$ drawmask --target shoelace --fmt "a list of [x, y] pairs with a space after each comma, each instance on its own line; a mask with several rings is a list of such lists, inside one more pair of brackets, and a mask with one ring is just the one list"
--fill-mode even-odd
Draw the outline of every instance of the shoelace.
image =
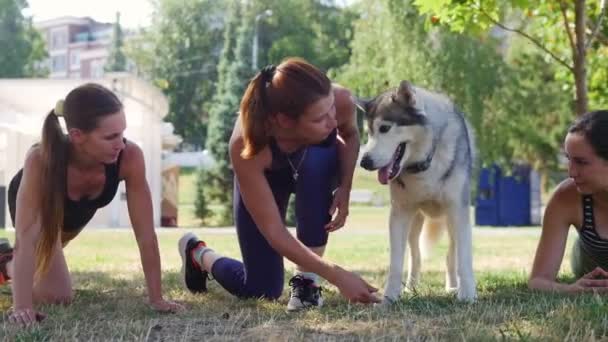
[[293, 290], [291, 294], [291, 297], [297, 298], [301, 300], [304, 299], [309, 299], [314, 294], [313, 290], [318, 290], [318, 294], [321, 295], [322, 287], [317, 287], [313, 286], [314, 282], [313, 280], [297, 275], [290, 279], [289, 284]]

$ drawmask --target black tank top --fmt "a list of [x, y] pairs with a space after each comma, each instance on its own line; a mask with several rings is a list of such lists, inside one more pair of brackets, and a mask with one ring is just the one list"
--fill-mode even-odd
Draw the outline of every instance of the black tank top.
[[[122, 150], [114, 164], [105, 164], [105, 183], [101, 194], [95, 199], [83, 198], [77, 201], [72, 200], [66, 195], [64, 206], [64, 221], [63, 230], [67, 232], [77, 232], [83, 228], [92, 218], [98, 209], [108, 205], [113, 199], [117, 191], [120, 182], [119, 175], [120, 165], [122, 154]], [[22, 168], [13, 178], [10, 183], [8, 193], [8, 199], [9, 209], [13, 225], [15, 225], [16, 207], [16, 200], [17, 192], [22, 178], [23, 170]]]
[[608, 264], [608, 240], [601, 238], [597, 232], [595, 225], [593, 206], [593, 199], [591, 195], [583, 195], [582, 198], [583, 222], [582, 226], [579, 231], [579, 236], [582, 247], [585, 251], [597, 264], [605, 269]]

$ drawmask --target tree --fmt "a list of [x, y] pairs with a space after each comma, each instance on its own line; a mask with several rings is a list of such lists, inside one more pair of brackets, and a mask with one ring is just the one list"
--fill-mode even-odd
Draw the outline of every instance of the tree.
[[352, 37], [352, 24], [358, 14], [351, 9], [339, 6], [332, 0], [254, 0], [250, 2], [253, 14], [261, 13], [266, 10], [271, 10], [273, 15], [259, 22], [259, 67], [272, 63], [277, 64], [282, 60], [288, 57], [297, 56], [305, 59], [323, 70], [328, 70], [339, 67], [347, 62], [350, 55], [349, 41]]
[[[500, 3], [496, 1], [464, 0], [455, 1], [449, 0], [414, 0], [421, 12], [427, 15], [432, 22], [445, 24], [453, 30], [460, 32], [468, 31], [478, 32], [495, 26], [523, 37], [533, 44], [556, 63], [565, 68], [573, 80], [575, 92], [575, 112], [580, 115], [588, 111], [588, 92], [587, 57], [590, 49], [595, 50], [604, 43], [593, 44], [599, 33], [605, 30], [603, 19], [605, 15], [605, 0], [590, 2], [583, 0], [566, 1], [562, 0], [516, 0]], [[510, 20], [516, 27], [503, 23]], [[514, 16], [524, 14], [523, 20]], [[568, 51], [570, 56], [566, 57]]]
[[41, 62], [47, 57], [46, 51], [42, 37], [35, 29], [32, 24], [31, 19], [24, 18], [22, 11], [28, 7], [26, 0], [0, 0], [0, 46], [4, 47], [0, 57], [0, 77], [9, 78], [13, 78], [33, 76], [45, 76], [49, 72], [40, 66]]
[[241, 97], [244, 92], [248, 79], [252, 76], [251, 63], [252, 15], [248, 8], [243, 7], [237, 2], [233, 2], [231, 6], [231, 14], [226, 26], [224, 40], [225, 44], [218, 68], [219, 78], [217, 87], [218, 91], [213, 98], [208, 129], [207, 147], [216, 162], [213, 168], [208, 172], [206, 193], [209, 203], [215, 203], [220, 204], [219, 217], [219, 225], [232, 224], [232, 216], [233, 174], [230, 162], [228, 142], [237, 117]]
[[106, 71], [115, 72], [126, 71], [126, 58], [123, 52], [123, 35], [120, 23], [120, 14], [118, 11], [116, 14], [116, 20], [114, 24], [113, 30], [112, 41], [112, 45], [108, 59], [104, 68]]
[[162, 89], [169, 101], [169, 113], [165, 120], [173, 123], [176, 133], [184, 138], [183, 148], [201, 149], [205, 145], [207, 130], [208, 113], [217, 80], [217, 65], [223, 41], [222, 36], [226, 12], [226, 5], [224, 1], [203, 0], [156, 0], [152, 26], [126, 43], [125, 52], [130, 59], [134, 60], [139, 73]]
[[194, 206], [195, 206], [195, 216], [200, 219], [201, 224], [205, 225], [208, 221], [211, 212], [209, 209], [207, 201], [207, 197], [205, 193], [207, 186], [207, 171], [202, 167], [200, 167], [197, 173], [196, 180], [196, 194]]
[[554, 151], [559, 145], [561, 138], [556, 132], [562, 131], [566, 122], [564, 115], [567, 102], [561, 89], [562, 82], [553, 75], [555, 67], [530, 52], [525, 45], [511, 44], [507, 52], [503, 50], [502, 41], [488, 34], [470, 35], [456, 34], [440, 26], [428, 25], [418, 11], [405, 0], [384, 0], [361, 3], [359, 9], [362, 15], [356, 22], [350, 62], [335, 72], [337, 79], [361, 97], [370, 97], [397, 85], [401, 80], [406, 79], [417, 85], [448, 94], [465, 114], [475, 130], [481, 164], [497, 163], [510, 168], [513, 161], [525, 161], [541, 168], [550, 168], [556, 165], [556, 154], [547, 151]]

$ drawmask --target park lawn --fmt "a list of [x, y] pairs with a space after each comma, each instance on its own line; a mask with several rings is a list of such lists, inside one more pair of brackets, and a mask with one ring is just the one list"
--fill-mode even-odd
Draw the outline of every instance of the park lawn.
[[[180, 169], [178, 200], [178, 225], [181, 227], [201, 227], [201, 222], [195, 215], [195, 208], [197, 173], [196, 169], [192, 168], [184, 168]], [[386, 227], [388, 208], [385, 206], [378, 207], [363, 205], [351, 205], [351, 215], [348, 221], [355, 222], [359, 225], [369, 227]], [[383, 203], [389, 203], [389, 191], [388, 186], [380, 184], [377, 180], [376, 172], [369, 172], [361, 168], [355, 168], [355, 172], [353, 186], [353, 190], [364, 190], [370, 192]], [[218, 205], [210, 204], [209, 209], [213, 211], [219, 209]], [[213, 218], [205, 225], [214, 225]]]
[[[135, 241], [129, 229], [87, 229], [65, 249], [76, 293], [74, 303], [68, 307], [56, 306], [41, 308], [50, 315], [40, 326], [20, 332], [2, 321], [0, 340], [177, 340], [181, 341], [216, 340], [318, 340], [323, 341], [396, 340], [590, 340], [607, 338], [608, 322], [604, 297], [597, 295], [562, 295], [535, 293], [526, 289], [526, 281], [539, 233], [538, 228], [474, 228], [474, 264], [480, 300], [473, 304], [460, 303], [443, 290], [443, 262], [446, 250], [445, 237], [438, 245], [430, 259], [424, 262], [422, 282], [416, 294], [405, 294], [401, 301], [387, 309], [348, 304], [331, 285], [325, 284], [326, 305], [321, 309], [289, 314], [284, 311], [288, 295], [287, 289], [278, 302], [236, 299], [225, 293], [216, 282], [211, 281], [209, 294], [193, 296], [182, 287], [179, 273], [180, 261], [176, 248], [177, 239], [187, 230], [179, 229], [158, 229], [158, 234], [163, 265], [163, 284], [166, 296], [184, 303], [190, 309], [178, 314], [161, 314], [151, 311], [145, 303], [145, 288]], [[386, 229], [355, 229], [346, 228], [332, 235], [327, 253], [327, 258], [361, 274], [373, 284], [382, 287], [386, 275], [388, 262], [388, 243]], [[232, 229], [193, 229], [197, 234], [204, 237], [212, 247], [229, 256], [239, 257], [238, 245]], [[4, 312], [10, 305], [10, 288], [4, 285], [0, 290], [0, 307]], [[562, 276], [571, 281], [569, 266], [566, 261], [562, 266]], [[15, 240], [12, 232], [0, 231], [0, 235]], [[287, 264], [286, 282], [292, 273], [293, 265]]]

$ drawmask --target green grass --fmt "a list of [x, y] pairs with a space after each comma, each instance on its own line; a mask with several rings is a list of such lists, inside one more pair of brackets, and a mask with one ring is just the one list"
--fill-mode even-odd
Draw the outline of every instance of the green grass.
[[197, 172], [196, 168], [180, 168], [179, 183], [178, 202], [180, 205], [185, 204], [194, 204], [196, 196]]
[[[447, 246], [445, 240], [441, 240], [430, 259], [424, 262], [422, 282], [415, 295], [405, 293], [400, 301], [388, 309], [348, 304], [331, 285], [325, 284], [326, 305], [321, 309], [292, 314], [285, 313], [287, 290], [278, 302], [234, 299], [212, 280], [208, 294], [195, 296], [183, 289], [179, 275], [180, 260], [176, 248], [177, 239], [186, 230], [178, 229], [162, 229], [157, 231], [163, 265], [163, 285], [166, 296], [184, 303], [189, 310], [178, 314], [158, 314], [149, 309], [145, 303], [145, 289], [135, 240], [130, 230], [104, 230], [88, 229], [66, 247], [65, 252], [72, 275], [76, 296], [71, 306], [47, 306], [40, 308], [50, 316], [40, 325], [32, 329], [20, 331], [2, 321], [0, 340], [22, 341], [45, 340], [193, 340], [284, 340], [357, 341], [380, 340], [474, 340], [604, 340], [608, 338], [608, 321], [603, 297], [591, 294], [581, 295], [561, 295], [530, 292], [525, 285], [539, 234], [538, 228], [516, 229], [475, 228], [474, 233], [474, 264], [480, 300], [473, 304], [460, 303], [443, 291], [444, 267], [443, 262]], [[388, 242], [386, 229], [365, 229], [357, 224], [331, 235], [327, 258], [361, 274], [373, 284], [382, 288], [386, 276], [388, 261]], [[206, 239], [210, 246], [227, 255], [239, 258], [237, 238], [230, 230], [196, 229], [196, 233]], [[11, 300], [10, 287], [0, 287], [0, 309], [7, 310]], [[569, 264], [565, 262], [560, 273], [565, 280], [571, 282]], [[287, 262], [286, 281], [291, 275], [294, 266]], [[13, 241], [14, 234], [2, 231], [0, 235]]]
[[[194, 204], [196, 196], [196, 185], [197, 173], [195, 168], [182, 168], [180, 171], [178, 201], [179, 205], [178, 212], [178, 225], [181, 227], [201, 227], [200, 220], [196, 218]], [[362, 190], [370, 190], [375, 198], [379, 198], [384, 203], [388, 203], [389, 195], [388, 187], [379, 183], [375, 172], [370, 172], [366, 171], [361, 168], [356, 168], [353, 183], [353, 189]], [[386, 209], [363, 205], [352, 205], [354, 211], [351, 215], [357, 219], [361, 218], [365, 222], [373, 222], [369, 226], [376, 225], [376, 218], [382, 218], [382, 223], [385, 224]], [[208, 206], [212, 211], [218, 208], [216, 204]]]
[[[324, 283], [326, 304], [322, 309], [292, 314], [286, 313], [287, 289], [279, 301], [238, 300], [229, 295], [213, 280], [208, 294], [195, 296], [183, 288], [179, 273], [180, 259], [176, 249], [177, 241], [186, 229], [157, 229], [163, 266], [163, 284], [165, 296], [185, 304], [189, 310], [178, 314], [159, 314], [148, 308], [137, 246], [132, 231], [87, 229], [64, 249], [75, 290], [75, 301], [69, 306], [45, 306], [40, 309], [50, 316], [40, 325], [27, 330], [18, 330], [4, 320], [0, 321], [0, 341], [80, 340], [189, 341], [257, 340], [262, 341], [339, 341], [466, 340], [575, 341], [608, 339], [608, 318], [603, 298], [596, 295], [561, 295], [532, 292], [527, 289], [526, 283], [539, 235], [539, 228], [474, 228], [474, 262], [479, 298], [475, 304], [460, 303], [444, 291], [444, 263], [447, 246], [445, 238], [437, 245], [431, 258], [423, 263], [422, 281], [415, 294], [404, 293], [401, 300], [387, 309], [361, 305], [348, 304], [330, 284]], [[352, 206], [346, 227], [331, 235], [326, 257], [348, 269], [356, 271], [377, 287], [383, 288], [388, 266], [388, 207]], [[181, 226], [200, 226], [193, 214], [196, 178], [195, 169], [183, 169], [180, 176], [179, 221]], [[233, 229], [209, 229], [189, 228], [206, 240], [210, 246], [225, 255], [236, 258], [241, 256]], [[356, 169], [354, 188], [369, 190], [386, 197], [389, 191], [377, 182], [375, 174]], [[3, 285], [0, 289], [0, 312], [11, 306], [11, 288]], [[572, 281], [568, 262], [564, 262], [559, 273], [563, 281]], [[294, 266], [287, 261], [285, 281], [292, 275]], [[13, 233], [0, 230], [0, 236], [14, 241]], [[571, 237], [565, 259], [569, 256]]]

